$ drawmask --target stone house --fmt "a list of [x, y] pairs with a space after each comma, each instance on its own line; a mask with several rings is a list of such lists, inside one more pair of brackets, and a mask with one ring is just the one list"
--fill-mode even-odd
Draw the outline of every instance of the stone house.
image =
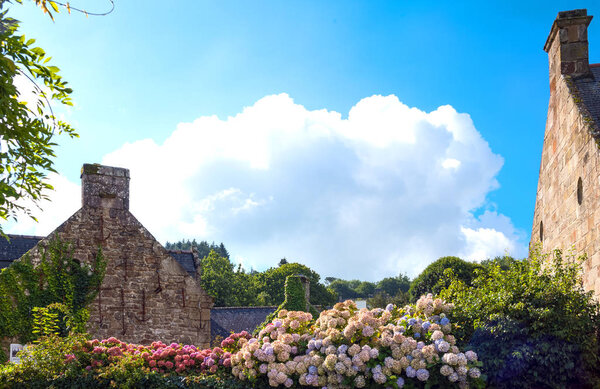
[[56, 234], [61, 240], [71, 242], [74, 250], [74, 257], [81, 262], [90, 263], [94, 260], [98, 247], [102, 247], [104, 257], [107, 261], [106, 275], [98, 295], [90, 306], [90, 320], [87, 329], [92, 336], [102, 338], [113, 336], [128, 342], [148, 344], [154, 340], [192, 344], [202, 347], [209, 346], [211, 333], [210, 324], [210, 312], [214, 301], [201, 287], [196, 276], [197, 259], [192, 252], [180, 250], [169, 252], [151, 235], [129, 210], [129, 169], [90, 164], [85, 164], [82, 169], [82, 207], [46, 238], [12, 236], [12, 243], [8, 245], [3, 238], [0, 247], [0, 265], [4, 267], [28, 250], [34, 262], [40, 257], [39, 248]]
[[559, 247], [564, 251], [574, 247], [576, 254], [587, 253], [588, 259], [584, 267], [584, 286], [589, 290], [593, 290], [596, 297], [600, 297], [600, 96], [600, 64], [589, 64], [587, 29], [592, 19], [585, 9], [560, 12], [552, 26], [544, 47], [549, 57], [549, 73], [550, 95], [531, 238], [531, 245], [541, 242], [545, 252]]

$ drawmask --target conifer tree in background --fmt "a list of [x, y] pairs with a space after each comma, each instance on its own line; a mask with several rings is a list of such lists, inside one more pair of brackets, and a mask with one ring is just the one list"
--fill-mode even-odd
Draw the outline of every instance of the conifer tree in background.
[[191, 241], [189, 240], [182, 240], [172, 243], [166, 241], [165, 248], [169, 250], [190, 250], [193, 248], [196, 250], [200, 259], [207, 257], [211, 251], [214, 251], [220, 256], [230, 259], [229, 253], [225, 246], [222, 242], [218, 245], [214, 243], [214, 242], [210, 244], [206, 241], [197, 242], [195, 239]]

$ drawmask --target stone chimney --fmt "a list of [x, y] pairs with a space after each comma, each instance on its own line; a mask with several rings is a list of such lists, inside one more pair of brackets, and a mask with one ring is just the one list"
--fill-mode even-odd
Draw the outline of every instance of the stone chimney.
[[82, 207], [103, 208], [107, 208], [129, 210], [129, 182], [130, 178], [128, 169], [122, 168], [105, 166], [97, 164], [84, 164], [81, 171], [82, 189]]
[[307, 277], [303, 275], [299, 275], [300, 280], [302, 284], [304, 291], [304, 295], [306, 303], [306, 312], [309, 312], [311, 304], [310, 303], [310, 281]]
[[593, 16], [588, 16], [586, 8], [575, 10], [559, 12], [557, 17], [553, 24], [549, 35], [543, 49], [549, 54], [551, 91], [553, 92], [555, 83], [555, 77], [561, 75], [568, 75], [574, 77], [578, 77], [591, 76], [588, 54], [588, 49], [587, 28]]

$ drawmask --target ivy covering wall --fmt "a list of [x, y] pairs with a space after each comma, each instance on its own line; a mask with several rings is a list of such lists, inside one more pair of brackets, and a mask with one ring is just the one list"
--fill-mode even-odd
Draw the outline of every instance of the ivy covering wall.
[[71, 245], [55, 236], [46, 247], [40, 246], [41, 258], [39, 264], [34, 265], [28, 254], [0, 271], [0, 333], [4, 337], [15, 337], [22, 343], [27, 343], [51, 332], [65, 337], [70, 332], [84, 332], [86, 323], [89, 317], [87, 306], [96, 296], [105, 274], [106, 264], [100, 247], [92, 264], [83, 263], [74, 258]]
[[304, 276], [298, 275], [291, 275], [286, 278], [285, 285], [285, 300], [274, 312], [267, 316], [265, 321], [261, 325], [260, 324], [254, 332], [257, 333], [276, 318], [281, 310], [292, 311], [302, 311], [311, 313], [314, 317], [318, 317], [319, 313], [310, 303], [306, 298], [305, 291], [302, 280]]

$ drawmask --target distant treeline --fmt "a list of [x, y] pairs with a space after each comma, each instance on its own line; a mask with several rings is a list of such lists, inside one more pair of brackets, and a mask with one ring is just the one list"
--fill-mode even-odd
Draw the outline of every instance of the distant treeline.
[[203, 258], [209, 255], [210, 251], [215, 251], [219, 255], [229, 259], [229, 253], [222, 242], [218, 245], [213, 242], [210, 244], [206, 241], [197, 242], [195, 239], [191, 241], [189, 240], [182, 240], [174, 243], [166, 242], [165, 248], [169, 250], [190, 250], [193, 248], [197, 251], [199, 258]]
[[167, 243], [165, 248], [175, 250], [189, 250], [193, 248], [198, 252], [200, 281], [205, 291], [215, 299], [215, 306], [251, 306], [280, 305], [284, 299], [284, 284], [287, 276], [302, 274], [310, 280], [311, 304], [324, 307], [331, 306], [336, 302], [351, 299], [366, 299], [369, 307], [384, 307], [390, 303], [401, 305], [415, 301], [422, 295], [430, 292], [436, 294], [450, 285], [452, 279], [458, 279], [470, 286], [478, 271], [484, 271], [493, 263], [498, 264], [503, 268], [507, 268], [517, 260], [507, 256], [499, 257], [478, 263], [469, 262], [457, 257], [442, 257], [432, 263], [412, 281], [405, 273], [394, 277], [387, 277], [377, 282], [354, 280], [345, 280], [334, 277], [326, 277], [323, 283], [319, 274], [303, 264], [289, 261], [285, 258], [280, 259], [277, 265], [262, 272], [247, 270], [231, 262], [229, 253], [223, 243], [218, 244], [192, 240], [183, 240], [175, 243]]
[[166, 249], [173, 249], [188, 250], [192, 248], [197, 250], [200, 261], [198, 268], [201, 284], [204, 290], [215, 299], [215, 306], [253, 306], [280, 305], [284, 299], [284, 284], [287, 276], [302, 274], [310, 280], [310, 301], [313, 305], [324, 306], [330, 306], [336, 302], [336, 296], [321, 283], [320, 275], [306, 266], [299, 263], [290, 263], [284, 258], [279, 261], [278, 265], [261, 272], [253, 270], [247, 270], [231, 262], [229, 253], [223, 243], [219, 244], [186, 240], [167, 244]]

